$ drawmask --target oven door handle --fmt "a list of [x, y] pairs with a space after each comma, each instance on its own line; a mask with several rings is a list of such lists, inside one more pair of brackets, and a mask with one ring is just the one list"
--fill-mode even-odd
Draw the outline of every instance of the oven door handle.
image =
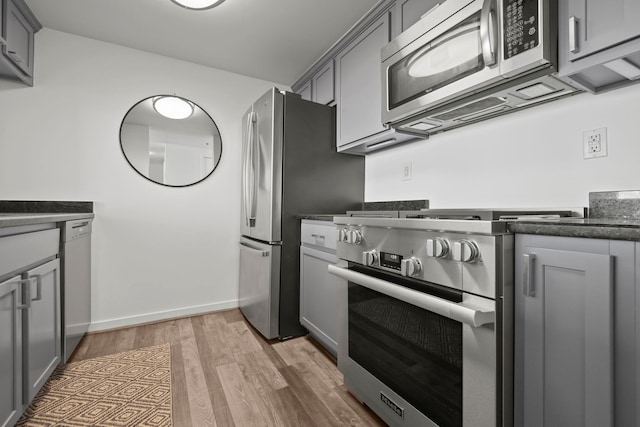
[[378, 292], [451, 319], [474, 327], [479, 327], [486, 324], [491, 324], [495, 322], [495, 308], [484, 308], [474, 307], [463, 302], [459, 303], [454, 302], [407, 288], [379, 279], [335, 265], [329, 264], [328, 269], [329, 273], [344, 279]]

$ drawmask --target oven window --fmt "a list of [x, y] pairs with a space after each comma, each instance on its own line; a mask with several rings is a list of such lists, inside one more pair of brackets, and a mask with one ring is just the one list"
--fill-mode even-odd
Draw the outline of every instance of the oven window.
[[401, 105], [483, 69], [484, 63], [482, 52], [480, 32], [480, 17], [478, 13], [426, 45], [405, 57], [400, 61], [389, 67], [388, 71], [389, 111]]
[[353, 283], [349, 282], [348, 291], [349, 357], [360, 365], [441, 427], [462, 426], [462, 327], [460, 323]]

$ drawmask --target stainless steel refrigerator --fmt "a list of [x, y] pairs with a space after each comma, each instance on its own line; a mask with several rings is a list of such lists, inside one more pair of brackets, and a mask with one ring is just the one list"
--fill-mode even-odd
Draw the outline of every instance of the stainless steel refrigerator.
[[243, 117], [243, 140], [239, 304], [244, 317], [265, 337], [282, 339], [307, 333], [299, 321], [299, 270], [300, 214], [343, 213], [347, 210], [361, 209], [364, 195], [364, 157], [337, 153], [335, 142], [335, 108], [304, 100], [298, 95], [281, 91], [275, 88], [266, 93], [253, 104]]

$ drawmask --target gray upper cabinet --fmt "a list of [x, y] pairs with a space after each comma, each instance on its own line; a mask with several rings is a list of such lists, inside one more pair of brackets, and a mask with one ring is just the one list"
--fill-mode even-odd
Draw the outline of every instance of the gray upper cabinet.
[[396, 15], [400, 20], [398, 27], [402, 33], [411, 26], [420, 20], [421, 17], [441, 2], [441, 0], [398, 0], [396, 6], [398, 10]]
[[0, 58], [0, 77], [18, 80], [30, 85], [33, 85], [34, 55], [34, 36], [42, 27], [23, 0], [2, 0], [2, 13], [0, 18], [1, 32], [0, 44], [2, 44]]
[[636, 380], [638, 369], [636, 365], [640, 307], [637, 298], [640, 283], [636, 277], [640, 262], [636, 261], [636, 246], [635, 242], [548, 236], [516, 235], [515, 266], [514, 403], [515, 425], [526, 427], [555, 426], [573, 426], [598, 427], [636, 425], [638, 400]]
[[418, 21], [420, 17], [439, 3], [435, 0], [388, 0], [380, 2], [371, 10], [300, 78], [292, 85], [292, 89], [306, 99], [336, 107], [336, 143], [338, 151], [354, 154], [363, 154], [401, 142], [415, 139], [415, 136], [399, 133], [382, 124], [381, 112], [382, 92], [381, 60], [380, 55], [381, 48], [406, 29]]
[[312, 101], [312, 80], [308, 80], [302, 87], [298, 89], [297, 93], [301, 95], [302, 99], [310, 101]]
[[300, 87], [296, 91], [303, 99], [326, 105], [333, 105], [335, 100], [335, 83], [333, 61], [329, 61], [308, 80]]
[[620, 73], [620, 65], [626, 67], [625, 61], [640, 68], [640, 3], [636, 0], [560, 0], [558, 4], [559, 22], [559, 76], [584, 89], [594, 93], [630, 84], [632, 80]]
[[322, 104], [331, 105], [335, 100], [335, 85], [333, 61], [329, 61], [321, 70], [317, 72], [312, 79], [312, 101]]
[[337, 94], [337, 143], [338, 148], [387, 129], [381, 122], [381, 98], [380, 49], [391, 40], [391, 12], [387, 11], [364, 32], [344, 49], [336, 58]]

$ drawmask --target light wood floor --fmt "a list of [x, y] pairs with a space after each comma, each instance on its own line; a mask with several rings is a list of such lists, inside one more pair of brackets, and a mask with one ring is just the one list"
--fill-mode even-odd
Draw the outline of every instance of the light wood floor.
[[346, 390], [341, 373], [337, 370], [334, 359], [310, 337], [306, 336], [283, 341], [266, 341], [246, 322], [239, 310], [232, 310], [89, 335], [82, 340], [69, 362], [165, 343], [171, 343], [173, 418], [175, 427], [226, 426], [305, 426], [385, 426], [383, 422], [366, 407], [361, 404]]

